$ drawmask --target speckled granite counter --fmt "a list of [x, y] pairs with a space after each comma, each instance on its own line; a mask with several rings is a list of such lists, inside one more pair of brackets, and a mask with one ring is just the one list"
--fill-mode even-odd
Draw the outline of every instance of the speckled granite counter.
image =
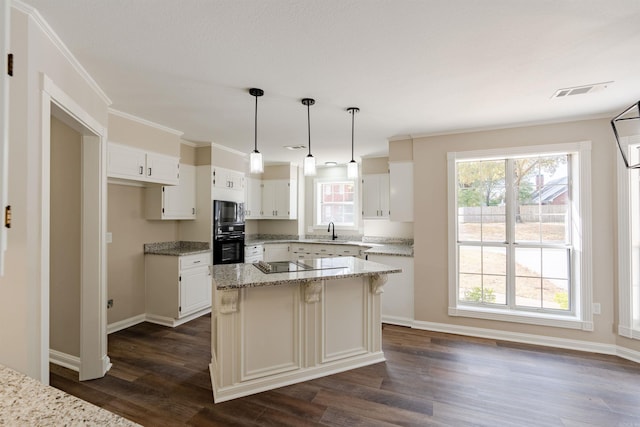
[[250, 237], [245, 240], [245, 245], [250, 245], [276, 243], [295, 243], [318, 244], [346, 245], [355, 246], [360, 246], [368, 249], [364, 250], [364, 254], [371, 254], [396, 256], [413, 257], [413, 245], [408, 243], [397, 243], [353, 241], [335, 240], [337, 241], [318, 239], [304, 239], [288, 238], [288, 236], [281, 237], [277, 236], [271, 237]]
[[4, 366], [0, 365], [0, 425], [15, 426], [139, 426], [137, 424], [99, 407], [79, 399], [53, 387], [47, 386], [33, 379]]
[[151, 254], [160, 255], [177, 256], [190, 255], [210, 251], [209, 242], [174, 241], [172, 242], [161, 242], [144, 244], [144, 254]]
[[279, 285], [300, 282], [307, 282], [317, 280], [324, 280], [376, 275], [394, 273], [401, 273], [401, 269], [374, 262], [352, 257], [341, 257], [339, 258], [328, 258], [309, 260], [297, 260], [303, 264], [314, 262], [319, 263], [324, 269], [285, 273], [264, 273], [252, 264], [238, 264], [216, 265], [212, 266], [212, 276], [213, 282], [219, 290], [251, 287]]

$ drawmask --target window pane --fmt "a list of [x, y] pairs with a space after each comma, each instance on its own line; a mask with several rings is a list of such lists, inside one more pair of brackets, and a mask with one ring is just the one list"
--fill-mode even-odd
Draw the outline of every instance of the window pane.
[[506, 284], [506, 276], [490, 275], [483, 275], [483, 302], [487, 303], [504, 305], [506, 302], [506, 295], [507, 291]]
[[319, 197], [317, 202], [318, 216], [318, 223], [324, 225], [333, 222], [337, 225], [342, 225], [351, 226], [355, 225], [356, 216], [355, 215], [356, 210], [355, 205], [355, 187], [352, 181], [345, 181], [343, 182], [327, 182], [318, 184]]
[[[482, 233], [481, 235], [482, 241], [489, 242], [506, 242], [506, 215], [482, 215]], [[505, 210], [501, 206], [501, 210]]]
[[543, 307], [553, 309], [566, 310], [570, 310], [570, 304], [568, 280], [549, 279], [543, 279]]
[[542, 276], [546, 278], [564, 279], [568, 279], [569, 251], [566, 249], [562, 249], [542, 248]]
[[545, 243], [563, 243], [568, 240], [567, 231], [567, 225], [568, 217], [566, 213], [567, 206], [563, 205], [558, 206], [542, 206], [543, 210], [550, 211], [554, 210], [563, 211], [558, 213], [544, 214], [541, 217], [541, 241]]
[[489, 274], [505, 276], [506, 274], [506, 248], [492, 247], [482, 247], [482, 272], [485, 274]]
[[541, 249], [537, 248], [516, 248], [515, 253], [515, 272], [516, 276], [533, 277], [540, 277], [542, 269], [541, 266], [542, 262], [541, 257]]
[[482, 280], [482, 276], [474, 274], [459, 274], [459, 299], [462, 301], [479, 302], [481, 299]]
[[515, 281], [516, 288], [515, 292], [516, 300], [516, 305], [528, 307], [541, 308], [542, 286], [542, 278], [516, 277], [516, 283]]
[[467, 273], [482, 274], [482, 248], [477, 246], [459, 246], [459, 273]]

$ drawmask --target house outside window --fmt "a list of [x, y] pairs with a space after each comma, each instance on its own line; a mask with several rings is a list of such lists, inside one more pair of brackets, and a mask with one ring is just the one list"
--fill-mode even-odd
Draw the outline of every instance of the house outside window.
[[449, 314], [454, 315], [592, 330], [590, 255], [590, 185], [589, 171], [590, 143], [579, 143], [454, 153], [449, 154]]

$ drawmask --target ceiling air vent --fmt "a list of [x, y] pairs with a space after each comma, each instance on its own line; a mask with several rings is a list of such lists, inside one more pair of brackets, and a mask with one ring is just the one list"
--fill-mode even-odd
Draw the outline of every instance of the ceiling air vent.
[[583, 94], [592, 93], [603, 90], [613, 83], [612, 81], [600, 83], [560, 89], [559, 89], [553, 94], [552, 98], [562, 98], [570, 96]]
[[285, 146], [283, 147], [289, 150], [299, 150], [308, 148], [304, 145], [292, 145], [288, 146]]

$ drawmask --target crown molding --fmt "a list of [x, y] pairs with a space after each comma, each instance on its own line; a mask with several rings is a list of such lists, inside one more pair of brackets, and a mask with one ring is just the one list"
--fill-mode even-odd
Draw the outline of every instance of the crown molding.
[[211, 145], [213, 147], [219, 149], [238, 155], [245, 157], [249, 156], [248, 155], [247, 153], [228, 147], [217, 143], [212, 142]]
[[85, 81], [107, 106], [112, 104], [111, 100], [97, 83], [75, 57], [52, 28], [37, 10], [31, 6], [26, 4], [19, 0], [11, 0], [11, 6], [17, 10], [29, 16], [33, 21], [49, 39], [75, 70]]
[[134, 115], [111, 108], [108, 109], [109, 114], [112, 114], [150, 127], [179, 136], [182, 136], [184, 133], [180, 131], [170, 128], [148, 120], [139, 117]]

